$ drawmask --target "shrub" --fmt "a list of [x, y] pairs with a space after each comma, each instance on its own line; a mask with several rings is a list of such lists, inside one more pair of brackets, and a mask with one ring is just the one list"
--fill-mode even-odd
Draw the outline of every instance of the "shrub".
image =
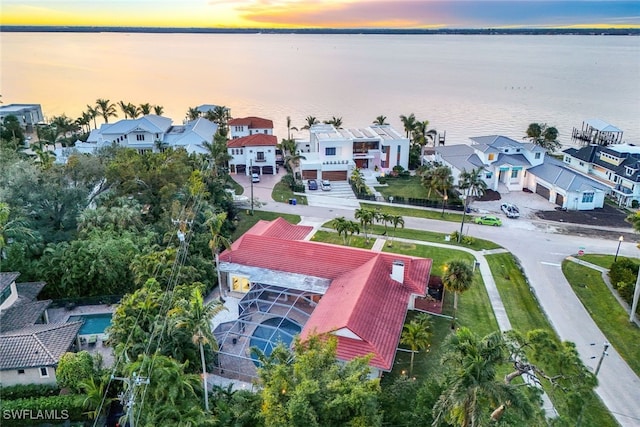
[[[66, 421], [64, 420], [76, 421], [87, 420], [87, 418], [83, 413], [83, 404], [85, 397], [80, 395], [65, 395], [61, 396], [57, 396], [30, 398], [11, 400], [3, 400], [2, 407], [2, 427], [18, 426], [42, 425], [42, 423], [54, 420], [50, 419], [54, 417], [59, 421]], [[23, 414], [28, 413], [34, 418], [30, 420], [22, 418], [17, 414]]]
[[609, 277], [612, 284], [617, 284], [621, 282], [628, 283], [635, 283], [639, 268], [639, 266], [631, 260], [626, 258], [622, 258], [612, 264], [609, 273]]
[[380, 184], [385, 184], [387, 183], [387, 179], [389, 179], [385, 176], [379, 176], [378, 175], [377, 180]]
[[62, 355], [60, 359], [56, 374], [58, 385], [63, 388], [70, 388], [75, 391], [79, 391], [81, 382], [91, 377], [95, 374], [94, 369], [94, 362], [91, 355], [86, 351], [82, 351], [77, 353], [68, 352]]
[[23, 385], [6, 386], [0, 387], [0, 396], [2, 401], [26, 398], [45, 397], [59, 395], [60, 389], [57, 385], [47, 384], [27, 384]]
[[636, 209], [640, 206], [640, 202], [637, 200], [632, 200], [631, 207], [635, 209]]

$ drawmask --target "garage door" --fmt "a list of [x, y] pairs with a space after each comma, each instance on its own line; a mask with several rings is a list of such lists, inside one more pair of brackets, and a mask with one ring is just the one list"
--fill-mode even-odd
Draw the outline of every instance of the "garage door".
[[347, 171], [326, 171], [322, 173], [322, 179], [326, 179], [332, 181], [346, 181], [347, 179]]
[[317, 170], [303, 170], [302, 173], [303, 179], [317, 179]]
[[556, 194], [556, 198], [555, 203], [560, 206], [563, 206], [564, 202], [564, 196], [560, 194]]
[[550, 194], [550, 190], [546, 187], [540, 184], [537, 184], [536, 187], [536, 193], [544, 197], [548, 200], [549, 200]]
[[246, 165], [236, 165], [236, 172], [239, 174], [245, 174], [246, 170]]
[[274, 173], [274, 169], [273, 166], [264, 166], [262, 169], [262, 173], [265, 174], [272, 174]]

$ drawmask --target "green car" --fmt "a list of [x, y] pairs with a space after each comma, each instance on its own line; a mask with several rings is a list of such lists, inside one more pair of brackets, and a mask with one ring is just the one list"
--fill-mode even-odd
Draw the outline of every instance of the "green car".
[[476, 224], [486, 225], [499, 226], [503, 225], [500, 219], [494, 216], [483, 216], [481, 217], [476, 217], [474, 221], [475, 221]]

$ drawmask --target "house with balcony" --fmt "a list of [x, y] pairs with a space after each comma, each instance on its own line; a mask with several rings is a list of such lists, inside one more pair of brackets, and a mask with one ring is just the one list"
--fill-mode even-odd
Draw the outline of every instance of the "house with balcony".
[[235, 139], [258, 134], [273, 135], [273, 120], [250, 116], [252, 117], [238, 118], [234, 118], [228, 121], [230, 139]]
[[504, 136], [494, 135], [470, 138], [473, 143], [435, 147], [433, 160], [450, 167], [454, 178], [454, 185], [458, 185], [460, 174], [464, 171], [480, 168], [480, 176], [491, 190], [502, 192], [529, 190], [566, 209], [573, 210], [589, 210], [603, 207], [606, 187], [596, 180], [572, 170], [546, 154], [546, 150], [532, 143], [523, 143]]
[[300, 161], [300, 169], [303, 179], [328, 179], [334, 181], [346, 181], [355, 168], [374, 173], [388, 173], [396, 166], [408, 167], [410, 141], [389, 125], [371, 125], [364, 128], [336, 129], [332, 124], [318, 124], [310, 128], [310, 138], [307, 150], [303, 153], [305, 158]]
[[16, 283], [19, 272], [0, 273], [0, 385], [5, 386], [20, 384], [56, 384], [55, 370], [61, 356], [66, 352], [79, 347], [78, 335], [82, 322], [49, 323], [47, 310], [52, 300], [36, 300], [37, 296], [45, 285], [45, 282]]
[[563, 161], [566, 166], [585, 174], [606, 186], [609, 194], [622, 206], [628, 207], [637, 206], [640, 201], [640, 147], [626, 143], [624, 144], [613, 144], [605, 146], [592, 144], [579, 148], [570, 148], [563, 151]]
[[260, 221], [232, 244], [231, 248], [220, 254], [221, 290], [227, 297], [238, 299], [238, 311], [235, 318], [215, 325], [214, 334], [220, 347], [219, 356], [220, 368], [233, 374], [255, 376], [256, 363], [250, 348], [258, 347], [268, 352], [280, 341], [290, 343], [298, 333], [303, 341], [314, 334], [337, 338], [337, 358], [342, 361], [350, 361], [357, 357], [371, 356], [369, 363], [373, 378], [392, 370], [407, 310], [415, 308], [416, 300], [427, 294], [432, 261], [428, 259], [361, 249], [305, 240], [314, 227], [293, 225], [281, 218], [271, 221]]
[[277, 137], [273, 135], [262, 133], [255, 133], [251, 135], [233, 139], [227, 140], [227, 150], [231, 158], [229, 162], [230, 173], [244, 174], [248, 175], [252, 173], [263, 174], [275, 174], [277, 171], [276, 159], [277, 160], [276, 150], [277, 142]]

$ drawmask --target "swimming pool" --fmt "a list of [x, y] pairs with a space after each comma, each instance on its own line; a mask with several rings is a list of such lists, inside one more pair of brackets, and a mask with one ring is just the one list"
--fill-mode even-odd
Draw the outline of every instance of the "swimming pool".
[[[266, 356], [270, 355], [275, 347], [282, 341], [288, 348], [293, 340], [293, 337], [301, 332], [301, 326], [294, 322], [286, 318], [280, 317], [274, 317], [266, 320], [259, 325], [255, 330], [250, 341], [250, 346], [259, 348]], [[260, 365], [256, 356], [252, 354], [253, 361], [256, 366]]]
[[70, 316], [67, 321], [69, 322], [80, 321], [84, 321], [84, 322], [79, 331], [79, 335], [84, 335], [103, 334], [106, 329], [111, 325], [112, 313], [101, 313], [99, 314], [87, 314]]

